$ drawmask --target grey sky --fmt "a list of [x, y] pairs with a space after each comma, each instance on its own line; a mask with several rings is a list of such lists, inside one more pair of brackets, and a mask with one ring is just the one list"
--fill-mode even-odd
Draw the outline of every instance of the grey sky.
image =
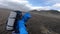
[[[12, 0], [14, 1], [10, 0], [0, 0], [0, 7], [5, 8], [7, 8], [15, 10], [21, 10], [26, 11], [30, 10], [30, 8], [26, 6], [27, 1], [23, 0]], [[25, 3], [25, 4], [24, 5], [24, 3]]]

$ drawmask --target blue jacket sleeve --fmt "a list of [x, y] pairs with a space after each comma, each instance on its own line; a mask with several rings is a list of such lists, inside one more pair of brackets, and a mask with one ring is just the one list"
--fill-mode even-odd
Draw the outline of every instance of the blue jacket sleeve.
[[28, 33], [26, 29], [25, 24], [30, 17], [31, 19], [31, 17], [30, 13], [26, 13], [26, 15], [25, 13], [21, 20], [18, 20], [18, 24], [19, 30], [19, 34], [28, 34]]

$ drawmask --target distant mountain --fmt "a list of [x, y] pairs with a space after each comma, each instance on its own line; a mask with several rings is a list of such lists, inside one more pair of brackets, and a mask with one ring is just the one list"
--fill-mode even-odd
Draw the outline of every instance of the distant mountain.
[[39, 11], [35, 10], [31, 10], [31, 12], [40, 13], [49, 13], [56, 14], [60, 14], [60, 12], [57, 10], [41, 10]]
[[[41, 10], [38, 12], [57, 12], [58, 13], [60, 11], [56, 10]], [[31, 12], [35, 12], [39, 10], [31, 10]]]

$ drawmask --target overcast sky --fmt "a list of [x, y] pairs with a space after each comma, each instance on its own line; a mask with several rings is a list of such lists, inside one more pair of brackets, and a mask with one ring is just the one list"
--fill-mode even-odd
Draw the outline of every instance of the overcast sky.
[[0, 7], [5, 8], [7, 8], [17, 10], [22, 10], [27, 11], [31, 9], [40, 9], [43, 10], [41, 9], [48, 10], [52, 9], [56, 10], [60, 10], [60, 0], [0, 0]]
[[0, 0], [0, 7], [5, 8], [7, 8], [17, 10], [22, 10], [27, 11], [25, 10], [30, 10], [30, 7], [27, 5], [30, 5], [28, 1], [26, 0]]

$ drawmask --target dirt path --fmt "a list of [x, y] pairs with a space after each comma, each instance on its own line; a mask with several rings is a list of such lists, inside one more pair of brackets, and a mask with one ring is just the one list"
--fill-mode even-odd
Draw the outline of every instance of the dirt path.
[[[41, 31], [43, 31], [44, 32], [45, 31], [45, 34], [47, 30], [51, 31], [52, 33], [49, 34], [57, 34], [58, 33], [60, 34], [60, 18], [58, 19], [58, 18], [54, 18], [54, 17], [48, 17], [48, 16], [44, 16], [44, 15], [38, 15], [38, 14], [31, 13], [32, 14], [32, 18], [28, 21], [27, 26], [29, 30], [29, 32], [30, 34], [42, 34], [42, 32]], [[54, 15], [53, 15], [54, 16]], [[44, 29], [43, 28], [44, 28]], [[52, 31], [53, 31], [53, 32]]]
[[[45, 33], [43, 32], [47, 33], [46, 32], [49, 30], [47, 29], [52, 30], [55, 32], [52, 34], [56, 33], [54, 34], [59, 33], [60, 33], [60, 17], [59, 19], [51, 17], [44, 16], [31, 13], [32, 17], [27, 23], [27, 27], [29, 34], [43, 34], [41, 32]], [[0, 34], [11, 34], [11, 32], [5, 30], [6, 21], [9, 14], [11, 10], [1, 9], [0, 10]]]
[[0, 34], [11, 34], [11, 32], [6, 31], [5, 28], [7, 19], [9, 14], [11, 10], [4, 9], [0, 9]]

